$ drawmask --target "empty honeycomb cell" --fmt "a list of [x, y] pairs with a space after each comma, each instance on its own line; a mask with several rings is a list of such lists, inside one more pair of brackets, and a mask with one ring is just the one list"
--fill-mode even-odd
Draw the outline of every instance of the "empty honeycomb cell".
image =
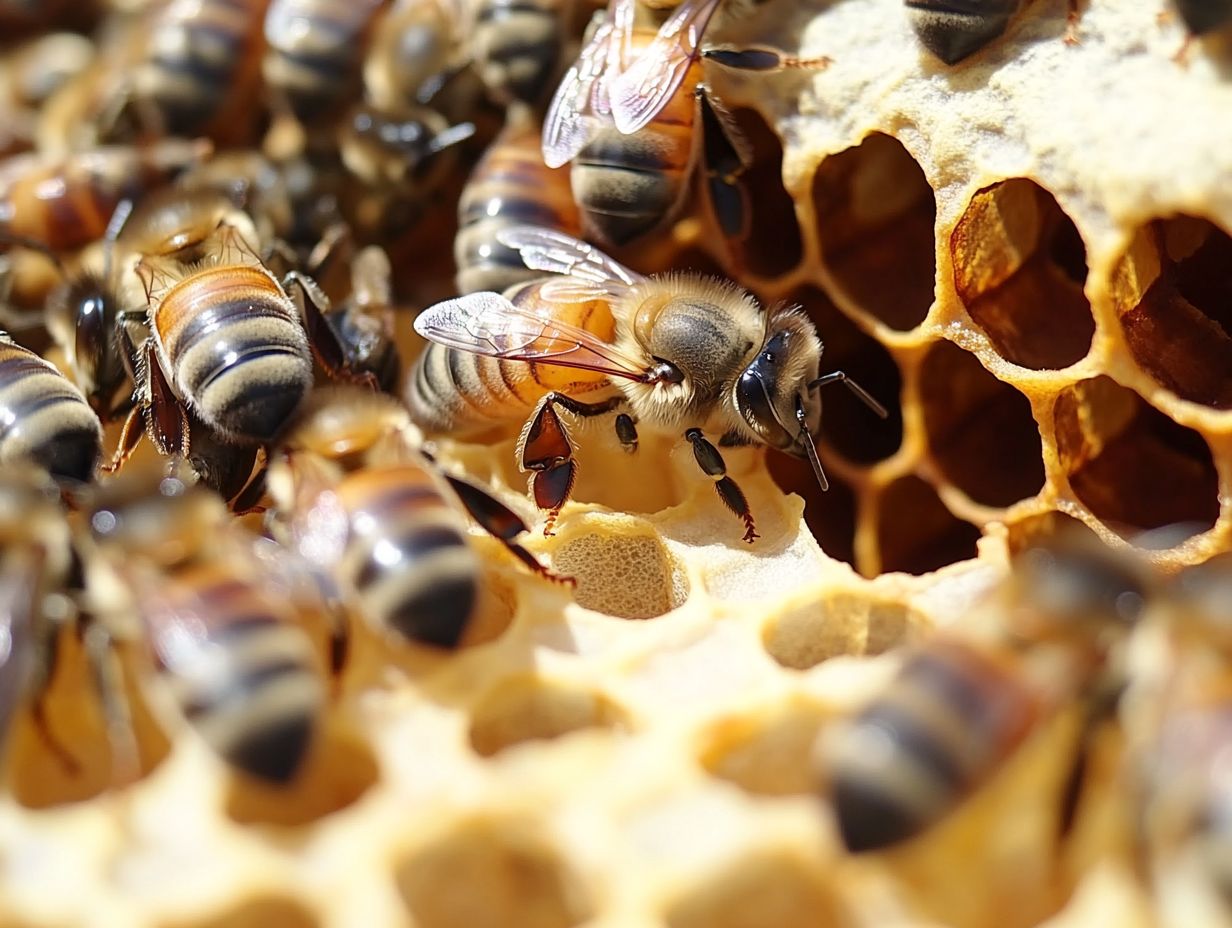
[[813, 181], [812, 194], [822, 259], [835, 284], [855, 303], [893, 329], [906, 331], [924, 321], [934, 298], [935, 270], [935, 198], [922, 170], [900, 142], [888, 135], [874, 132], [859, 145], [826, 158], [818, 168]]
[[783, 454], [768, 454], [767, 461], [769, 470], [776, 483], [784, 492], [798, 494], [805, 500], [805, 522], [810, 532], [827, 555], [854, 565], [854, 537], [856, 526], [856, 499], [850, 487], [832, 473], [828, 475], [830, 489], [822, 491], [809, 463]]
[[1009, 555], [1014, 556], [1051, 538], [1072, 533], [1081, 533], [1094, 537], [1094, 532], [1081, 520], [1057, 511], [1049, 511], [1013, 520], [1007, 524], [1006, 544]]
[[380, 772], [370, 747], [355, 733], [330, 718], [316, 737], [300, 772], [288, 785], [276, 786], [238, 775], [232, 777], [226, 804], [226, 812], [233, 821], [246, 824], [265, 824], [292, 827], [308, 825], [353, 804], [378, 781]]
[[682, 604], [688, 592], [682, 569], [657, 537], [647, 534], [621, 533], [614, 527], [610, 532], [585, 534], [567, 541], [553, 555], [554, 570], [576, 580], [575, 599], [582, 606], [608, 615], [631, 619], [646, 619], [662, 615]]
[[822, 441], [849, 461], [859, 464], [868, 464], [887, 458], [897, 451], [902, 441], [901, 378], [898, 366], [885, 348], [844, 315], [822, 291], [812, 287], [804, 287], [794, 292], [787, 301], [800, 305], [814, 322], [823, 345], [821, 373], [843, 370], [881, 402], [890, 413], [886, 420], [879, 419], [850, 391], [838, 385], [827, 386], [823, 395]]
[[1045, 485], [1040, 434], [1027, 397], [990, 374], [975, 356], [947, 341], [939, 341], [930, 349], [919, 370], [919, 390], [930, 455], [947, 480], [977, 503], [993, 506], [1005, 506], [1035, 495]]
[[932, 486], [917, 476], [906, 476], [883, 488], [877, 500], [877, 534], [881, 572], [904, 572], [921, 575], [950, 564], [975, 557], [980, 532], [977, 527], [956, 517], [945, 507]]
[[746, 857], [728, 866], [670, 904], [665, 914], [666, 925], [672, 928], [825, 928], [846, 923], [845, 915], [824, 872], [820, 867], [789, 852], [766, 851]]
[[983, 330], [999, 354], [1014, 364], [1037, 370], [1062, 369], [1082, 359], [1089, 351], [1095, 327], [1090, 305], [1084, 293], [1087, 271], [1085, 247], [1075, 226], [1050, 193], [1030, 180], [1015, 177], [976, 192], [950, 237], [956, 291], [971, 318]]
[[600, 694], [583, 688], [556, 684], [528, 675], [506, 680], [494, 687], [482, 697], [473, 709], [469, 737], [473, 749], [482, 756], [491, 756], [509, 747], [531, 741], [550, 740], [575, 731], [591, 728], [627, 728], [627, 715], [613, 702]]
[[1053, 412], [1058, 454], [1075, 496], [1111, 530], [1130, 540], [1140, 531], [1175, 524], [1189, 524], [1192, 534], [1212, 527], [1219, 515], [1218, 478], [1209, 447], [1199, 433], [1177, 424], [1146, 403], [1138, 394], [1102, 376], [1076, 383], [1057, 396]]
[[805, 670], [835, 656], [864, 653], [877, 654], [912, 638], [927, 623], [923, 617], [902, 603], [890, 599], [882, 600], [838, 591], [824, 598], [821, 603], [791, 610], [775, 618], [763, 630], [763, 644], [768, 654], [779, 664], [792, 669]]
[[745, 717], [720, 719], [713, 727], [700, 754], [701, 763], [711, 775], [733, 783], [754, 794], [776, 796], [812, 793], [816, 788], [816, 777], [810, 760], [817, 734], [826, 718], [826, 712], [818, 705], [799, 699], [773, 710]]
[[270, 897], [250, 900], [220, 915], [202, 920], [165, 922], [161, 928], [315, 928], [319, 923], [308, 911], [290, 900]]
[[1221, 409], [1232, 407], [1232, 237], [1209, 221], [1187, 216], [1152, 221], [1138, 230], [1112, 275], [1112, 298], [1128, 345], [1137, 363], [1157, 381], [1183, 399]]
[[455, 829], [404, 859], [396, 868], [397, 887], [418, 928], [570, 928], [590, 918], [594, 907], [581, 885], [533, 822], [475, 819], [457, 825]]
[[793, 200], [782, 185], [782, 148], [779, 138], [754, 110], [742, 109], [734, 113], [737, 125], [751, 147], [754, 160], [738, 182], [746, 193], [749, 212], [749, 232], [740, 250], [744, 270], [763, 278], [778, 277], [794, 269], [801, 262], [803, 251], [801, 234]]

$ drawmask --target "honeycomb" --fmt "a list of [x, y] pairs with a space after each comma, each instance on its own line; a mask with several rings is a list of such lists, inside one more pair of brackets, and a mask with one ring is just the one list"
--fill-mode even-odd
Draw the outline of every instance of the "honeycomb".
[[[1136, 545], [1144, 532], [1175, 525], [1168, 547], [1145, 555], [1168, 571], [1231, 548], [1232, 416], [1232, 87], [1224, 38], [1203, 39], [1177, 60], [1183, 30], [1160, 1], [1091, 0], [1069, 45], [1062, 0], [1032, 2], [1000, 41], [953, 69], [921, 51], [899, 0], [769, 0], [719, 34], [833, 59], [824, 71], [750, 75], [713, 69], [709, 79], [753, 141], [753, 232], [736, 265], [701, 221], [685, 219], [672, 243], [621, 257], [642, 271], [668, 265], [729, 271], [766, 301], [800, 302], [826, 342], [824, 369], [843, 368], [893, 409], [882, 424], [841, 390], [826, 396], [821, 454], [834, 486], [820, 494], [806, 465], [756, 451], [728, 452], [729, 468], [749, 496], [762, 538], [751, 548], [681, 446], [647, 439], [635, 460], [596, 428], [581, 445], [579, 487], [553, 538], [530, 537], [528, 547], [578, 583], [574, 591], [527, 575], [490, 539], [473, 534], [487, 561], [486, 601], [470, 641], [452, 656], [389, 645], [357, 627], [352, 658], [302, 778], [281, 791], [232, 777], [201, 743], [136, 698], [135, 732], [147, 773], [126, 787], [110, 784], [105, 734], [78, 642], [68, 640], [48, 707], [53, 726], [76, 745], [90, 778], [68, 776], [20, 715], [6, 749], [0, 816], [0, 924], [8, 926], [550, 928], [789, 928], [838, 925], [1214, 925], [1210, 911], [1152, 910], [1126, 862], [1056, 861], [1044, 823], [1060, 794], [1078, 720], [1068, 713], [1039, 730], [999, 776], [924, 841], [874, 860], [843, 855], [829, 810], [817, 795], [811, 757], [818, 733], [871, 698], [896, 669], [896, 646], [960, 623], [968, 606], [1003, 575], [1007, 555], [1054, 513], [1083, 522], [1114, 546]], [[482, 446], [442, 443], [440, 460], [486, 481], [533, 522], [508, 437]], [[1096, 808], [1083, 822], [1092, 848], [1109, 843], [1119, 824]]]

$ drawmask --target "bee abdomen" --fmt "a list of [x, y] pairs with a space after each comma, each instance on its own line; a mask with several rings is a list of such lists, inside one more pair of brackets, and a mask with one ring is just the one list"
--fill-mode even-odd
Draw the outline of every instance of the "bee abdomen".
[[555, 72], [561, 53], [560, 21], [558, 11], [529, 0], [490, 0], [481, 7], [476, 29], [475, 52], [486, 80], [508, 93], [513, 99], [532, 104], [542, 99]]
[[100, 422], [79, 391], [53, 367], [25, 349], [12, 344], [0, 346], [0, 430], [0, 461], [29, 460], [45, 468], [54, 476], [86, 482], [92, 478], [101, 454], [102, 433]]
[[420, 427], [433, 434], [462, 433], [523, 417], [534, 401], [529, 391], [525, 394], [518, 391], [526, 379], [526, 372], [512, 373], [498, 360], [451, 349], [432, 343], [421, 353], [407, 387], [405, 398], [412, 418]]
[[447, 648], [457, 647], [469, 623], [478, 594], [479, 566], [459, 519], [424, 472], [409, 468], [398, 468], [381, 471], [354, 474], [337, 491], [351, 517], [352, 536], [344, 570], [365, 619], [378, 628], [393, 632], [412, 641]]
[[828, 743], [827, 763], [838, 826], [844, 843], [851, 852], [883, 849], [920, 833], [932, 826], [991, 775], [1023, 739], [1037, 711], [1036, 700], [1021, 680], [972, 648], [953, 643], [939, 643], [907, 660], [887, 692], [838, 731]]
[[947, 64], [955, 64], [991, 42], [1004, 32], [1023, 0], [906, 0], [912, 25], [921, 43], [931, 52]]
[[572, 189], [585, 222], [595, 234], [616, 245], [626, 244], [659, 226], [674, 213], [686, 190], [685, 176], [692, 144], [687, 132], [664, 132], [657, 124], [633, 136], [625, 136], [613, 130], [602, 132], [584, 147], [573, 163], [571, 178]]
[[212, 607], [211, 619], [218, 624], [211, 627], [201, 650], [194, 655], [179, 651], [180, 659], [169, 666], [184, 715], [212, 749], [233, 766], [256, 777], [281, 784], [290, 780], [300, 767], [312, 739], [324, 700], [324, 687], [307, 638], [299, 628], [278, 617], [276, 610], [256, 589], [235, 581], [223, 581], [194, 593], [196, 599]]

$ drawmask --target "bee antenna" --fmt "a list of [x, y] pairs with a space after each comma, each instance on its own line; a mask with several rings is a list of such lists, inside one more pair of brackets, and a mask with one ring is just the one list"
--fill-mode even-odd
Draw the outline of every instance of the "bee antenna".
[[880, 418], [887, 419], [889, 414], [887, 409], [861, 386], [853, 380], [843, 371], [835, 371], [819, 377], [808, 384], [808, 390], [810, 391], [835, 382], [842, 382], [848, 389]]
[[118, 203], [108, 223], [103, 237], [104, 247], [104, 265], [103, 270], [104, 280], [109, 281], [111, 277], [113, 255], [115, 243], [127, 222], [134, 208], [134, 203], [132, 199], [124, 199]]
[[799, 397], [797, 397], [795, 414], [801, 430], [798, 438], [804, 446], [815, 475], [822, 490], [828, 492], [829, 484], [819, 457], [813, 437], [808, 427], [805, 411]]

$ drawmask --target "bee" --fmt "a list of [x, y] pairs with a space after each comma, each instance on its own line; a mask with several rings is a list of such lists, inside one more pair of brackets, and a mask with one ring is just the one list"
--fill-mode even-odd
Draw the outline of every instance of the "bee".
[[540, 151], [540, 127], [527, 106], [512, 106], [505, 126], [475, 166], [458, 202], [458, 231], [454, 245], [458, 292], [465, 294], [483, 290], [500, 291], [538, 275], [524, 265], [517, 252], [497, 242], [496, 232], [522, 223], [553, 228], [570, 235], [581, 235], [581, 222], [569, 184], [567, 164], [563, 172], [546, 169]]
[[[906, 0], [909, 19], [920, 41], [926, 49], [948, 65], [955, 64], [991, 43], [1005, 32], [1010, 23], [1031, 0]], [[1073, 44], [1076, 40], [1074, 32], [1078, 16], [1076, 0], [1067, 0], [1068, 9], [1066, 43]]]
[[[162, 478], [154, 493], [146, 486], [111, 486], [100, 492], [88, 511], [93, 576], [86, 578], [95, 590], [103, 617], [111, 622], [116, 638], [132, 633], [147, 641], [156, 667], [168, 685], [184, 718], [218, 756], [243, 773], [275, 784], [287, 783], [298, 772], [319, 725], [325, 702], [323, 673], [312, 644], [294, 608], [284, 597], [275, 596], [256, 570], [251, 537], [235, 524], [218, 497], [173, 475]], [[139, 628], [125, 629], [121, 618], [136, 615]]]
[[564, 44], [563, 13], [564, 0], [480, 0], [475, 5], [473, 25], [469, 32], [469, 49], [480, 78], [496, 101], [505, 105], [518, 102], [534, 106], [544, 99], [560, 67]]
[[465, 12], [460, 0], [395, 0], [376, 25], [363, 65], [364, 101], [378, 111], [398, 112], [410, 104], [429, 104], [449, 118], [472, 111], [479, 88], [465, 77], [468, 71], [466, 49], [462, 41]]
[[1072, 699], [1086, 702], [1088, 711], [1058, 829], [1068, 829], [1085, 761], [1084, 744], [1091, 732], [1111, 714], [1121, 681], [1115, 649], [1127, 639], [1142, 613], [1149, 582], [1138, 566], [1107, 551], [1095, 539], [1061, 534], [1017, 556], [1010, 579], [995, 604], [1009, 624], [990, 641], [940, 634], [909, 655], [885, 691], [844, 724], [822, 734], [820, 757], [842, 840], [851, 853], [885, 850], [927, 831], [988, 782], [1034, 731]]
[[1220, 30], [1232, 22], [1232, 3], [1227, 0], [1172, 0], [1176, 9], [1188, 30], [1194, 35], [1201, 36]]
[[211, 148], [207, 143], [168, 139], [143, 147], [111, 146], [49, 158], [30, 152], [0, 161], [0, 227], [8, 239], [19, 238], [40, 242], [48, 249], [57, 253], [81, 248], [105, 235], [109, 221], [122, 201], [129, 200], [171, 179], [176, 173], [206, 156]]
[[469, 122], [452, 125], [437, 111], [425, 106], [409, 105], [392, 112], [361, 105], [352, 109], [344, 125], [339, 144], [343, 162], [353, 175], [370, 187], [395, 190], [430, 189], [449, 166], [438, 155], [474, 135], [475, 125]]
[[842, 371], [818, 376], [822, 345], [811, 322], [796, 308], [761, 309], [753, 296], [728, 283], [693, 275], [642, 277], [582, 241], [552, 230], [521, 226], [499, 232], [498, 241], [519, 251], [527, 267], [564, 276], [523, 284], [500, 294], [484, 291], [434, 305], [417, 318], [414, 329], [433, 343], [419, 359], [408, 384], [407, 401], [415, 421], [429, 433], [473, 431], [529, 416], [516, 449], [521, 470], [530, 472], [531, 498], [548, 513], [544, 533], [549, 533], [574, 484], [577, 465], [561, 413], [584, 418], [616, 412], [616, 434], [627, 451], [636, 449], [638, 423], [657, 432], [683, 437], [691, 445], [698, 466], [713, 482], [721, 499], [744, 523], [747, 543], [758, 537], [746, 497], [727, 472], [720, 450], [706, 435], [715, 436], [720, 446], [765, 445], [809, 461], [822, 488], [829, 486], [813, 441], [822, 416], [818, 387], [841, 381], [882, 418], [887, 410]]
[[242, 144], [254, 137], [261, 108], [252, 105], [260, 92], [261, 64], [265, 49], [262, 27], [269, 0], [172, 0], [157, 11], [148, 29], [145, 48], [119, 106], [132, 108], [136, 122], [145, 132], [156, 135], [206, 136], [223, 147]]
[[147, 308], [122, 313], [119, 335], [139, 374], [134, 407], [127, 418], [109, 471], [119, 468], [146, 434], [162, 455], [189, 455], [194, 424], [210, 430], [221, 443], [249, 448], [270, 443], [308, 393], [313, 381], [313, 345], [328, 373], [342, 375], [330, 362], [340, 354], [321, 315], [328, 302], [312, 280], [294, 269], [278, 280], [259, 258], [252, 221], [220, 195], [204, 192], [190, 196], [176, 190], [165, 199], [148, 200], [134, 215], [121, 238], [136, 252], [134, 271], [144, 287]]
[[8, 155], [27, 150], [34, 146], [40, 110], [49, 98], [92, 63], [94, 56], [94, 45], [88, 38], [74, 33], [58, 32], [42, 36], [10, 50], [0, 68], [0, 111], [3, 115], [3, 126], [0, 130], [0, 155]]
[[747, 207], [737, 180], [751, 162], [750, 146], [702, 76], [703, 57], [728, 67], [760, 71], [825, 67], [827, 58], [796, 59], [767, 48], [703, 49], [700, 41], [723, 0], [684, 0], [656, 27], [652, 14], [635, 0], [612, 0], [604, 18], [596, 19], [587, 42], [555, 93], [545, 117], [542, 148], [545, 164], [554, 169], [572, 161], [571, 183], [588, 236], [612, 246], [623, 246], [661, 227], [683, 207], [697, 163], [705, 161], [706, 184], [715, 216], [726, 235], [739, 240], [745, 233]]
[[378, 245], [363, 247], [349, 260], [350, 290], [348, 297], [323, 314], [324, 319], [342, 353], [338, 366], [352, 373], [357, 380], [371, 378], [371, 387], [391, 392], [401, 377], [401, 360], [394, 337], [394, 311], [391, 284], [392, 271], [388, 256]]
[[415, 448], [407, 434], [411, 421], [405, 408], [390, 397], [353, 390], [317, 391], [280, 444], [269, 468], [268, 485], [279, 515], [275, 535], [311, 563], [327, 565], [346, 598], [372, 628], [412, 642], [453, 649], [462, 641], [476, 605], [481, 577], [480, 561], [467, 541], [465, 524], [459, 508], [466, 510], [530, 569], [549, 579], [559, 580], [513, 540], [528, 528], [514, 513], [474, 485], [440, 473]]
[[101, 456], [102, 438], [101, 424], [81, 393], [55, 366], [15, 342], [6, 334], [0, 332], [0, 462], [7, 466], [19, 460], [36, 464], [57, 478], [84, 483], [93, 478]]

